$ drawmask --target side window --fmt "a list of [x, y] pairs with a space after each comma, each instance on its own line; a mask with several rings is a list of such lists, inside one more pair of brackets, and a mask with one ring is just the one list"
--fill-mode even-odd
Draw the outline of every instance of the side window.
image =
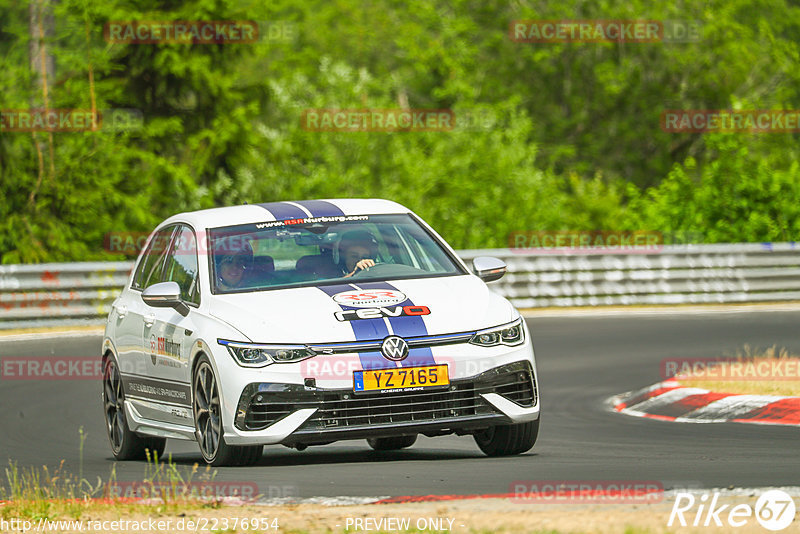
[[161, 281], [163, 272], [164, 260], [169, 248], [169, 244], [173, 233], [176, 227], [175, 225], [163, 228], [156, 233], [151, 240], [141, 259], [133, 280], [132, 288], [142, 290], [153, 284]]
[[175, 281], [179, 286], [181, 291], [180, 295], [185, 302], [199, 304], [198, 271], [197, 244], [195, 235], [192, 229], [187, 226], [180, 226], [170, 248], [170, 253], [166, 260], [165, 275], [164, 281]]

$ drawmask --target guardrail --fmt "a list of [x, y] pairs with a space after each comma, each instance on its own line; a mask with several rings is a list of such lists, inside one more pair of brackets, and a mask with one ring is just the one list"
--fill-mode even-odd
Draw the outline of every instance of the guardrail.
[[56, 263], [32, 265], [0, 265], [0, 329], [40, 326], [101, 323], [107, 315], [111, 304], [127, 281], [133, 262], [113, 262]]
[[[727, 244], [666, 246], [657, 251], [609, 253], [530, 251], [495, 249], [459, 251], [459, 255], [467, 262], [477, 256], [496, 256], [508, 263], [508, 272], [500, 281], [489, 283], [492, 290], [508, 298], [519, 308], [584, 306], [759, 302], [800, 300], [800, 243], [776, 243], [772, 244]], [[0, 266], [0, 329], [102, 322], [121, 287], [126, 283], [133, 262], [93, 262]]]
[[498, 256], [506, 261], [509, 271], [501, 280], [491, 285], [496, 292], [508, 298], [519, 308], [583, 306], [764, 302], [800, 300], [800, 243], [755, 243], [751, 244], [725, 244], [665, 246], [657, 251], [651, 249], [636, 253], [613, 253], [595, 254], [583, 253], [555, 254], [538, 251], [530, 254], [506, 249], [460, 251], [460, 256], [466, 260], [483, 255]]

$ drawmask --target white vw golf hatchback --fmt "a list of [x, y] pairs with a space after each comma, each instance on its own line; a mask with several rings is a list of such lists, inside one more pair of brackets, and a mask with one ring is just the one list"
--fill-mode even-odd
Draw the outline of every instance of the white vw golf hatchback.
[[153, 231], [108, 318], [103, 345], [103, 399], [106, 424], [113, 453], [118, 460], [143, 458], [146, 449], [162, 453], [167, 438], [197, 441], [204, 460], [211, 465], [249, 465], [260, 459], [265, 444], [280, 444], [298, 449], [349, 439], [365, 439], [374, 450], [391, 450], [412, 446], [417, 436], [472, 435], [482, 451], [490, 455], [520, 454], [532, 448], [540, 427], [537, 376], [529, 330], [516, 309], [505, 299], [488, 290], [486, 283], [506, 273], [503, 261], [482, 256], [467, 267], [437, 233], [407, 208], [387, 200], [348, 199], [266, 203], [197, 211], [171, 216]]

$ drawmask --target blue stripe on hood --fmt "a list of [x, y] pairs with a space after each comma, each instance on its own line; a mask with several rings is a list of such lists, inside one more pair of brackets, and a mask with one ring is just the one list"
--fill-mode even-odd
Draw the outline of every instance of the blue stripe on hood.
[[[357, 341], [381, 340], [390, 335], [387, 327], [383, 319], [377, 318], [375, 319], [368, 319], [349, 321], [355, 335]], [[363, 352], [359, 353], [362, 369], [367, 370], [374, 369], [397, 368], [396, 363], [383, 357], [380, 352]], [[332, 297], [338, 293], [355, 290], [350, 284], [342, 284], [341, 285], [321, 286], [317, 288]], [[353, 310], [358, 308], [337, 303], [342, 310]]]
[[[390, 317], [389, 320], [394, 334], [404, 338], [427, 335], [428, 332], [422, 316], [402, 316], [398, 317]], [[430, 347], [420, 347], [410, 349], [409, 356], [404, 360], [399, 363], [401, 367], [408, 367], [426, 365], [433, 365], [436, 363]], [[396, 291], [401, 291], [387, 282], [365, 282], [356, 284], [364, 289], [388, 289]], [[396, 306], [415, 306], [409, 297], [403, 302]]]

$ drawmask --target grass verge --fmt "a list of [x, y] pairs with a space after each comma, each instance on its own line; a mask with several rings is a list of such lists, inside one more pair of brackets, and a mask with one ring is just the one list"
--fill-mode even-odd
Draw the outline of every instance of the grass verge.
[[705, 389], [719, 393], [788, 396], [800, 396], [800, 356], [790, 353], [787, 349], [774, 346], [763, 350], [756, 349], [746, 346], [733, 356], [695, 366], [688, 372], [677, 375], [676, 379], [684, 386]]

